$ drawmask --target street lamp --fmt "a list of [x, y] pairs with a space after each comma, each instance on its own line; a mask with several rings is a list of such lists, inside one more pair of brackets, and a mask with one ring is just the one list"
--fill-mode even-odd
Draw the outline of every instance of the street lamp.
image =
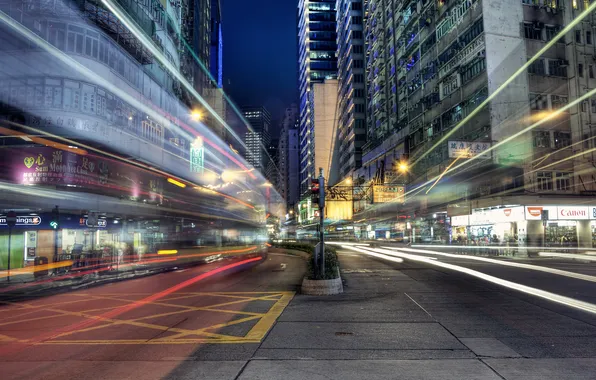
[[408, 172], [409, 168], [408, 164], [405, 162], [400, 162], [398, 165], [398, 170], [403, 173], [404, 173]]
[[203, 118], [203, 113], [201, 111], [197, 110], [193, 110], [191, 114], [191, 118], [196, 121], [201, 121]]

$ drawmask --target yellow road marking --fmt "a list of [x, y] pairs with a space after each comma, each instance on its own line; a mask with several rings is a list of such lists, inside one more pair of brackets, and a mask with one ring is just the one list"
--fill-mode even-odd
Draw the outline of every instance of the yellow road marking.
[[255, 339], [262, 340], [266, 334], [273, 325], [277, 319], [281, 314], [285, 308], [293, 298], [294, 294], [293, 292], [284, 292], [282, 298], [273, 305], [266, 315], [261, 318], [257, 323], [248, 333], [245, 337], [250, 340]]
[[[85, 300], [67, 301], [58, 304], [68, 304], [96, 299], [97, 300], [105, 299], [114, 301], [125, 302], [125, 304], [78, 312], [59, 309], [54, 307], [47, 307], [58, 305], [33, 305], [4, 302], [11, 305], [20, 306], [14, 310], [27, 309], [32, 313], [41, 310], [59, 314], [48, 316], [32, 318], [24, 321], [46, 319], [70, 315], [106, 323], [100, 325], [59, 334], [45, 341], [36, 343], [37, 344], [172, 344], [229, 343], [259, 343], [294, 296], [294, 292], [283, 292], [227, 292], [223, 293], [211, 292], [182, 293], [177, 297], [166, 299], [166, 301], [203, 296], [226, 297], [236, 300], [203, 307], [190, 306], [164, 302], [154, 302], [146, 303], [160, 306], [185, 309], [158, 314], [149, 315], [131, 320], [116, 319], [93, 315], [88, 313], [95, 311], [114, 309], [136, 302], [138, 300], [115, 297], [110, 297], [105, 294], [98, 295], [88, 294], [69, 294], [73, 296], [85, 296]], [[157, 317], [184, 313], [198, 311], [221, 312], [246, 316], [242, 318], [197, 329], [191, 330], [140, 322], [140, 321]], [[176, 333], [166, 337], [148, 340], [144, 339], [136, 339], [120, 340], [116, 339], [96, 340], [76, 340], [56, 339], [66, 336], [118, 325], [126, 325]], [[243, 303], [249, 303], [254, 301], [273, 301], [274, 303], [266, 313], [255, 313], [223, 309], [217, 309], [226, 306]], [[258, 320], [254, 327], [244, 336], [238, 336], [228, 335], [207, 331], [235, 325], [253, 320]], [[26, 343], [31, 341], [26, 339], [21, 340], [7, 336], [0, 335], [0, 342], [15, 341]], [[153, 293], [137, 293], [133, 295], [149, 295]], [[6, 322], [0, 325], [13, 324], [15, 322]], [[123, 294], [113, 294], [118, 297]], [[194, 335], [198, 338], [188, 338]]]

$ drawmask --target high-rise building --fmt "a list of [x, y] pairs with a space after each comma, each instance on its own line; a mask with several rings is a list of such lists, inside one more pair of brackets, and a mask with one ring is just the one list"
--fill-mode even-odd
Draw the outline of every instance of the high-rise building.
[[[329, 170], [331, 161], [329, 157], [335, 138], [335, 134], [328, 130], [336, 127], [337, 103], [337, 64], [336, 51], [337, 47], [336, 38], [336, 0], [300, 0], [298, 4], [298, 73], [300, 101], [299, 105], [300, 119], [299, 135], [300, 139], [300, 172], [301, 194], [308, 192], [310, 179], [317, 176], [319, 167]], [[316, 141], [320, 142], [320, 146], [315, 146]]]
[[340, 179], [348, 178], [353, 171], [362, 165], [362, 148], [366, 141], [366, 101], [365, 78], [365, 63], [363, 29], [363, 0], [337, 0], [337, 45], [339, 91], [338, 95], [339, 101], [338, 145], [338, 160]]
[[258, 107], [242, 107], [242, 112], [252, 129], [245, 132], [245, 143], [246, 147], [245, 158], [254, 168], [260, 171], [265, 176], [269, 162], [267, 148], [270, 143], [270, 134], [271, 116], [269, 112], [265, 107], [260, 106]]
[[298, 128], [299, 124], [298, 113], [298, 106], [293, 103], [290, 107], [286, 108], [282, 123], [279, 141], [278, 156], [280, 179], [278, 187], [278, 191], [286, 203], [287, 208], [290, 209], [298, 203], [300, 185], [299, 180], [299, 149]]
[[[367, 179], [385, 179], [395, 172], [393, 165], [406, 152], [410, 162], [409, 183], [418, 184], [436, 178], [465, 151], [468, 156], [477, 156], [472, 169], [460, 174], [456, 171], [449, 174], [449, 191], [439, 185], [405, 207], [436, 215], [436, 211], [447, 210], [450, 216], [470, 213], [470, 222], [479, 209], [516, 205], [533, 209], [501, 235], [522, 236], [524, 241], [539, 245], [556, 230], [531, 218], [556, 204], [576, 205], [581, 202], [577, 196], [593, 194], [596, 188], [588, 167], [595, 162], [591, 150], [595, 133], [590, 121], [596, 114], [596, 102], [585, 100], [550, 119], [544, 118], [595, 88], [593, 41], [594, 13], [590, 14], [569, 33], [561, 38], [523, 72], [518, 70], [591, 5], [589, 1], [543, 2], [508, 0], [487, 1], [371, 0], [366, 4], [367, 69], [368, 99], [368, 142], [365, 148], [363, 170], [359, 171]], [[586, 219], [577, 218], [569, 235], [585, 240], [580, 234], [588, 230]], [[541, 123], [523, 133], [519, 131], [537, 122]], [[450, 205], [460, 203], [455, 215]], [[497, 144], [499, 148], [487, 153], [482, 153]], [[470, 200], [474, 200], [474, 209], [470, 209]], [[432, 195], [442, 190], [440, 198]], [[478, 107], [490, 98], [488, 104]]]

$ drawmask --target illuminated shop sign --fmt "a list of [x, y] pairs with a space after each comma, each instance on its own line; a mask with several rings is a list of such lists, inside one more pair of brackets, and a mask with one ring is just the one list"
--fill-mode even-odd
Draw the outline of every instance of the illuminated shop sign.
[[[41, 222], [41, 217], [37, 216], [17, 216], [15, 225], [20, 226], [36, 226], [40, 224]], [[0, 225], [7, 225], [7, 223], [6, 216], [0, 216]]]
[[469, 158], [479, 156], [482, 158], [491, 158], [491, 153], [486, 151], [491, 148], [491, 143], [483, 142], [452, 141], [448, 141], [448, 154], [449, 158]]
[[596, 219], [596, 207], [592, 206], [526, 206], [526, 220], [541, 220], [544, 211], [548, 211], [548, 220], [583, 220]]
[[190, 152], [190, 168], [191, 172], [202, 174], [204, 169], [204, 149], [205, 151], [203, 140], [201, 137], [197, 137], [191, 145]]

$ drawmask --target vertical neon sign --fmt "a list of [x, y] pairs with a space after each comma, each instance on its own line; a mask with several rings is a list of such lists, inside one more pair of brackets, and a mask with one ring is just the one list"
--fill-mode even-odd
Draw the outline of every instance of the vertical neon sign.
[[204, 170], [204, 145], [202, 137], [197, 137], [191, 145], [190, 156], [190, 168], [191, 172], [202, 174]]

